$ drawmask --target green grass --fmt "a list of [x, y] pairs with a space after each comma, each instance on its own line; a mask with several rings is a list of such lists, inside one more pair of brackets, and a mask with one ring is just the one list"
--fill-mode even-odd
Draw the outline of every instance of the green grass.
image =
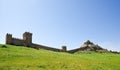
[[39, 50], [34, 49], [30, 48], [28, 48], [20, 46], [19, 47], [17, 46], [7, 45], [6, 44], [7, 48], [1, 47], [4, 45], [0, 45], [0, 70], [120, 70], [120, 54], [104, 53], [80, 53], [70, 54], [66, 53], [54, 52], [46, 50], [41, 49]]

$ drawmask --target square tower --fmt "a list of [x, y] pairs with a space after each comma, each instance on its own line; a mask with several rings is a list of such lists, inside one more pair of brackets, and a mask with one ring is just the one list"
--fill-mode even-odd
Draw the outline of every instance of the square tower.
[[25, 41], [26, 45], [30, 46], [32, 43], [32, 33], [28, 32], [25, 32], [23, 35], [23, 40]]
[[62, 46], [62, 47], [61, 51], [64, 52], [68, 51], [67, 50], [67, 47], [66, 46]]
[[6, 44], [12, 44], [12, 34], [8, 34], [7, 32], [6, 37]]

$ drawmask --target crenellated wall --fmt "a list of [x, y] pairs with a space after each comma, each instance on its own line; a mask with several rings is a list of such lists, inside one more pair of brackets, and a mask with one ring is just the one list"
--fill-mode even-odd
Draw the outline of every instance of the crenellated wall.
[[38, 49], [44, 49], [58, 52], [61, 52], [61, 49], [54, 48], [50, 47], [37, 44], [33, 43], [32, 42], [32, 33], [26, 32], [23, 34], [23, 39], [16, 38], [12, 37], [12, 34], [6, 34], [6, 44], [14, 45], [19, 46], [24, 46], [33, 48]]

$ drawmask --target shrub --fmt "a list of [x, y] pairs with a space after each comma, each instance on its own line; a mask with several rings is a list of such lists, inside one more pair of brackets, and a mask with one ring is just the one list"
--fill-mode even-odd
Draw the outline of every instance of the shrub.
[[2, 45], [2, 48], [7, 48], [7, 46], [6, 45]]

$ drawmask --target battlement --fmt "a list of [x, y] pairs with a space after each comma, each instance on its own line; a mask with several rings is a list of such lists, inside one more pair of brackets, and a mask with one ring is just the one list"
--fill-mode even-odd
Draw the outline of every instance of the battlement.
[[28, 32], [26, 32], [22, 35], [32, 35], [32, 33]]
[[12, 34], [7, 33], [6, 35], [12, 36]]

